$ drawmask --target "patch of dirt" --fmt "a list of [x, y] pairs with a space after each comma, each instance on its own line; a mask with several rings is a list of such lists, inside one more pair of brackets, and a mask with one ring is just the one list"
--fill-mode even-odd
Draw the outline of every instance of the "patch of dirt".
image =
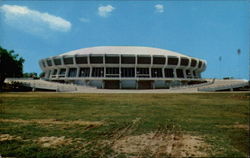
[[243, 129], [249, 131], [250, 127], [249, 129], [249, 125], [245, 124], [239, 124], [237, 123], [233, 125], [221, 125], [217, 127], [224, 128], [234, 128]]
[[16, 140], [20, 140], [23, 139], [19, 136], [14, 136], [7, 134], [0, 134], [0, 142], [3, 141]]
[[155, 133], [151, 133], [134, 136], [126, 136], [120, 139], [115, 141], [112, 147], [114, 151], [120, 153], [145, 155], [146, 153], [146, 156], [161, 157], [163, 155], [171, 157], [187, 157], [192, 156], [199, 157], [203, 157], [207, 156], [207, 154], [204, 150], [209, 147], [200, 137], [196, 136], [176, 134], [171, 134], [157, 133], [153, 132]]
[[250, 99], [250, 95], [234, 95], [234, 94], [230, 96], [231, 98], [241, 100], [245, 99], [246, 101], [246, 99], [249, 100]]
[[72, 121], [62, 121], [54, 119], [34, 119], [30, 120], [14, 119], [0, 119], [0, 122], [5, 122], [20, 123], [24, 123], [29, 124], [33, 123], [42, 124], [48, 124], [65, 125], [79, 125], [88, 126], [92, 125], [95, 126], [99, 126], [103, 124], [103, 122], [99, 121], [84, 121], [80, 120]]
[[52, 148], [65, 145], [68, 145], [72, 143], [72, 139], [67, 138], [66, 140], [65, 136], [60, 137], [56, 137], [52, 136], [53, 137], [41, 137], [37, 140], [35, 141], [43, 147], [50, 147]]

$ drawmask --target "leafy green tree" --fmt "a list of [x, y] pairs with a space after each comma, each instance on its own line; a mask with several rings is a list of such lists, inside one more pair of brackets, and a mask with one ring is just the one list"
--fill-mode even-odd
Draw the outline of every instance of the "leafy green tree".
[[0, 89], [2, 89], [5, 78], [10, 77], [22, 77], [23, 73], [23, 64], [25, 60], [17, 54], [12, 50], [9, 51], [5, 49], [0, 46]]
[[25, 73], [24, 72], [23, 77], [30, 78], [37, 78], [38, 76], [36, 72], [33, 72], [29, 73]]
[[45, 72], [41, 72], [39, 75], [40, 79], [41, 78], [45, 77]]

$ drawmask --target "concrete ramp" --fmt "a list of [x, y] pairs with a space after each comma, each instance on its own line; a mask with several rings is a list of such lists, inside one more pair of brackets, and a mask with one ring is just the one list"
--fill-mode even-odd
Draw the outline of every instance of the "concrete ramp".
[[95, 89], [97, 88], [87, 86], [83, 86], [72, 84], [67, 84], [55, 82], [46, 81], [41, 79], [35, 80], [37, 79], [25, 78], [6, 78], [5, 81], [5, 83], [14, 83], [12, 82], [22, 83], [24, 86], [29, 87], [30, 87], [35, 90], [36, 89], [50, 90], [60, 92], [70, 92], [86, 90], [90, 89], [91, 90]]
[[197, 88], [199, 89], [196, 90], [201, 91], [213, 92], [218, 91], [228, 90], [232, 91], [237, 88], [242, 88], [248, 86], [249, 86], [249, 81], [245, 80], [238, 80], [234, 79], [226, 80], [217, 79], [213, 81], [213, 84], [211, 84]]

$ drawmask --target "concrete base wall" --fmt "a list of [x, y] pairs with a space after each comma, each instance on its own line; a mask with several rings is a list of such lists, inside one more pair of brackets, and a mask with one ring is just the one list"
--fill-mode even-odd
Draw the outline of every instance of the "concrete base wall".
[[121, 83], [121, 88], [128, 89], [136, 89], [137, 85], [137, 84], [136, 80], [122, 80]]
[[93, 80], [89, 81], [88, 85], [91, 86], [99, 88], [103, 88], [103, 81], [101, 80]]
[[154, 88], [156, 89], [167, 88], [166, 83], [166, 82], [162, 80], [157, 80], [159, 81], [155, 81], [154, 84]]

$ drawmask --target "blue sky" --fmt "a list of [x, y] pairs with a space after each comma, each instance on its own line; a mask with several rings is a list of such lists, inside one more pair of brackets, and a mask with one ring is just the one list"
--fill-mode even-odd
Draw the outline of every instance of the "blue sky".
[[[38, 63], [39, 59], [57, 55], [65, 52], [81, 48], [96, 46], [127, 45], [155, 47], [175, 51], [187, 55], [207, 60], [208, 65], [207, 69], [202, 76], [207, 78], [231, 76], [238, 78], [242, 78], [249, 79], [249, 66], [250, 20], [249, 22], [250, 1], [160, 1], [69, 1], [63, 0], [61, 1], [0, 1], [0, 45], [7, 49], [11, 49], [25, 58], [24, 72], [41, 72]], [[239, 48], [241, 51], [240, 55], [236, 54]], [[218, 61], [221, 55], [222, 60]]]

